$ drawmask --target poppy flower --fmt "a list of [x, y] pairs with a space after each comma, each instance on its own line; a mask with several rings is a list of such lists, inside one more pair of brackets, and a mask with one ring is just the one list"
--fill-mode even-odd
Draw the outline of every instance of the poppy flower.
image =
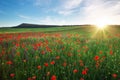
[[51, 80], [57, 80], [55, 75], [54, 74], [51, 78]]
[[48, 67], [48, 63], [44, 63], [44, 66], [47, 67]]
[[41, 54], [44, 55], [45, 53], [45, 51], [42, 51]]
[[80, 78], [80, 80], [84, 80], [84, 78]]
[[114, 54], [113, 53], [112, 49], [110, 52], [110, 55]]
[[112, 77], [115, 78], [117, 77], [117, 74], [112, 74]]
[[101, 51], [98, 53], [102, 54], [104, 52]]
[[55, 61], [51, 61], [50, 64], [53, 65], [55, 64]]
[[37, 80], [35, 79], [38, 77], [34, 76], [32, 78], [33, 80]]
[[99, 60], [99, 56], [95, 56], [94, 59], [95, 61]]
[[12, 61], [8, 61], [5, 63], [9, 65], [13, 64]]
[[87, 73], [86, 69], [85, 71], [84, 69], [82, 72], [83, 75], [86, 75]]
[[60, 56], [56, 56], [56, 60], [60, 59]]
[[66, 67], [67, 63], [65, 62], [64, 61], [63, 66]]
[[14, 77], [15, 75], [16, 74], [12, 73], [11, 72], [10, 77]]
[[79, 70], [75, 69], [74, 68], [73, 73], [77, 73], [78, 71]]
[[37, 69], [40, 70], [41, 68], [40, 64], [39, 66], [38, 64]]

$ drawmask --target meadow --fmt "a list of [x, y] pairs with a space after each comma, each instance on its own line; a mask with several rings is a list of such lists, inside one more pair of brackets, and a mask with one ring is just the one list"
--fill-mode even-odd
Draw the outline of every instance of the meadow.
[[95, 27], [81, 27], [75, 26], [73, 27], [64, 27], [42, 28], [1, 28], [0, 31], [0, 80], [120, 80], [120, 28], [118, 27], [107, 27], [107, 28], [103, 30], [99, 30]]

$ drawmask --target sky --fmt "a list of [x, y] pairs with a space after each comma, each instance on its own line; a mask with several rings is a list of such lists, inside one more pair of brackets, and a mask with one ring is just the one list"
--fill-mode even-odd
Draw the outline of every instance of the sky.
[[101, 23], [110, 24], [120, 24], [120, 0], [0, 0], [0, 27], [5, 27], [14, 26], [18, 25], [22, 23], [40, 24], [53, 25], [71, 25], [88, 24], [97, 24]]

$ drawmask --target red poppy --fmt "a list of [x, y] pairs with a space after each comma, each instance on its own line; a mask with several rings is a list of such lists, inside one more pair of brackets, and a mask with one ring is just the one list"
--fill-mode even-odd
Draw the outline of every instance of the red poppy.
[[60, 56], [56, 56], [57, 61], [59, 58], [60, 60]]
[[90, 69], [86, 68], [84, 69], [87, 71]]
[[12, 61], [8, 61], [5, 63], [9, 65], [13, 64]]
[[66, 67], [67, 63], [65, 62], [64, 61], [63, 66]]
[[20, 46], [19, 43], [16, 43], [16, 47], [19, 47]]
[[102, 54], [104, 52], [101, 51], [98, 53]]
[[44, 66], [48, 67], [48, 63], [44, 63]]
[[32, 78], [33, 80], [37, 80], [35, 79], [38, 77], [34, 76]]
[[50, 64], [53, 65], [55, 64], [55, 61], [51, 61]]
[[84, 69], [82, 72], [83, 75], [86, 75], [87, 73], [86, 69], [85, 71]]
[[110, 55], [114, 54], [113, 53], [112, 49], [110, 52]]
[[45, 51], [42, 51], [41, 54], [44, 55], [45, 53]]
[[117, 74], [112, 74], [112, 77], [115, 78], [117, 77]]
[[99, 56], [95, 56], [94, 59], [94, 60], [98, 61], [96, 60], [99, 60]]
[[54, 74], [51, 78], [51, 80], [57, 80], [55, 75]]
[[80, 78], [80, 80], [84, 80], [84, 78]]
[[78, 71], [79, 70], [75, 69], [74, 68], [73, 73], [77, 73]]
[[14, 77], [15, 75], [16, 74], [12, 73], [11, 72], [10, 77]]
[[40, 65], [36, 67], [38, 68], [36, 69], [39, 69], [40, 71], [41, 67]]

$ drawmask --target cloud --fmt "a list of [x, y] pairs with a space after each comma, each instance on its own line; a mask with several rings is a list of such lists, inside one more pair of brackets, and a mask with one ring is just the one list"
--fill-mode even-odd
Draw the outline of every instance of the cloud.
[[[60, 25], [67, 24], [92, 24], [101, 23], [99, 22], [103, 23], [104, 22], [108, 24], [120, 24], [120, 0], [61, 0], [59, 4], [56, 6], [55, 4], [54, 8], [57, 13], [57, 14], [54, 15], [56, 16], [51, 16], [51, 12], [49, 15], [45, 15], [46, 17], [34, 18], [34, 19], [28, 16], [23, 15], [19, 15], [19, 17], [26, 19], [29, 19], [37, 23], [44, 24], [62, 24]], [[49, 4], [52, 3], [52, 0], [35, 0], [36, 5], [39, 6], [43, 5], [44, 6]], [[47, 8], [46, 11], [48, 10]], [[59, 17], [62, 16], [61, 18]], [[67, 19], [66, 17], [67, 15]]]
[[25, 19], [33, 19], [31, 17], [23, 15], [18, 15], [18, 17]]
[[58, 11], [59, 14], [67, 15], [71, 14], [76, 11], [77, 8], [79, 7], [83, 0], [62, 0], [62, 3], [59, 5], [61, 5]]
[[86, 0], [85, 5], [83, 9], [83, 13], [85, 18], [84, 17], [84, 22], [89, 23], [94, 23], [92, 24], [100, 22], [103, 20], [105, 20], [107, 24], [117, 24], [119, 19], [120, 22], [120, 1], [118, 0], [91, 0], [93, 1], [89, 0]]
[[54, 18], [50, 16], [46, 16], [44, 19], [40, 20], [39, 19], [39, 23], [44, 24], [51, 25], [55, 24], [53, 25], [65, 25], [67, 23], [65, 22], [67, 21], [56, 18]]

